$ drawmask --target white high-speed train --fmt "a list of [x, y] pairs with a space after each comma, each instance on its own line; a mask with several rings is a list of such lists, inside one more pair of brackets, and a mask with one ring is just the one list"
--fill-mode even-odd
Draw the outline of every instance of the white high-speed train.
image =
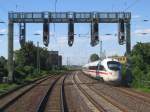
[[90, 76], [95, 78], [97, 77], [103, 80], [103, 81], [113, 83], [120, 84], [122, 78], [121, 73], [121, 65], [118, 60], [110, 58], [107, 58], [101, 61], [97, 61], [90, 63], [87, 64], [83, 66], [82, 71], [86, 74]]

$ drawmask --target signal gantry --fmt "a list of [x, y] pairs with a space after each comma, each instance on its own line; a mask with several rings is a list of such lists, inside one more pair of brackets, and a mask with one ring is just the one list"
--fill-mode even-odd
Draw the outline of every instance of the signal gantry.
[[49, 29], [49, 24], [54, 23], [68, 23], [68, 45], [71, 46], [73, 45], [74, 39], [74, 34], [75, 36], [74, 29], [74, 24], [77, 23], [90, 23], [91, 25], [91, 41], [90, 43], [92, 47], [96, 46], [99, 42], [99, 23], [117, 23], [118, 25], [118, 41], [120, 45], [124, 45], [126, 42], [126, 52], [127, 56], [130, 52], [131, 50], [130, 28], [131, 14], [130, 12], [9, 12], [8, 15], [9, 22], [8, 27], [8, 67], [9, 75], [8, 73], [9, 80], [12, 80], [13, 78], [13, 35], [14, 25], [15, 23], [19, 23], [20, 25], [20, 31], [19, 38], [21, 46], [21, 47], [24, 46], [26, 38], [26, 23], [42, 23], [43, 25], [43, 42], [45, 46], [48, 46], [49, 44], [49, 40], [50, 36], [49, 33], [50, 27]]

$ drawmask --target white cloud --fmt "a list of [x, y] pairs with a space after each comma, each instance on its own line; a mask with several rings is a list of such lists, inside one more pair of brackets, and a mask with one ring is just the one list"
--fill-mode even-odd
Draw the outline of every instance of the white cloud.
[[[62, 46], [66, 45], [67, 43], [68, 45], [68, 37], [66, 36], [62, 36], [59, 38], [57, 38], [58, 44]], [[84, 37], [74, 37], [74, 42], [79, 43], [81, 43], [86, 41], [90, 38], [86, 37], [82, 38]]]
[[5, 29], [0, 29], [0, 33], [6, 33], [8, 31]]
[[64, 45], [68, 42], [67, 41], [68, 38], [64, 36], [65, 37], [61, 37], [57, 39], [59, 45], [63, 46]]
[[134, 15], [133, 14], [132, 19], [137, 19], [141, 17], [140, 15]]
[[[74, 37], [74, 44], [79, 44], [87, 42], [88, 44], [90, 42], [90, 38], [88, 36], [86, 37]], [[67, 45], [68, 43], [68, 37], [66, 36], [62, 36], [58, 38], [57, 39], [57, 45], [58, 43], [60, 47], [61, 46], [62, 47]], [[118, 37], [114, 36], [105, 36], [101, 35], [100, 38], [100, 39], [104, 41], [114, 40]]]
[[14, 39], [14, 42], [17, 43], [19, 42], [19, 39]]
[[143, 36], [143, 34], [150, 34], [150, 28], [146, 29], [138, 29], [133, 32], [133, 34], [137, 35], [138, 36]]
[[102, 35], [104, 36], [100, 36], [100, 37], [103, 41], [114, 40], [117, 38], [117, 35], [112, 35], [108, 36], [110, 35], [106, 36], [108, 35]]
[[[34, 32], [34, 34], [38, 34], [43, 35], [43, 31], [42, 30], [38, 30]], [[50, 36], [54, 36], [54, 32], [50, 32]]]
[[42, 30], [39, 30], [35, 31], [35, 33], [40, 34], [42, 34]]
[[148, 29], [139, 29], [135, 30], [135, 33], [150, 33], [150, 28]]

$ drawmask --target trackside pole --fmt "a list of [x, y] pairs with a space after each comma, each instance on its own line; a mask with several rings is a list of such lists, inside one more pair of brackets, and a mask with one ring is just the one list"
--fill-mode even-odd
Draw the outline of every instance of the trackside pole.
[[129, 56], [131, 52], [131, 31], [129, 30], [131, 30], [130, 26], [130, 22], [126, 23], [126, 54], [127, 60], [126, 73], [126, 82], [128, 86], [129, 86], [132, 80], [131, 66], [131, 64]]
[[130, 26], [130, 22], [126, 23], [126, 53], [128, 56], [131, 52], [131, 35], [130, 28], [131, 30]]
[[14, 25], [12, 21], [10, 20], [9, 19], [8, 28], [8, 81], [11, 82], [13, 81], [13, 74], [14, 68], [13, 55], [13, 33]]

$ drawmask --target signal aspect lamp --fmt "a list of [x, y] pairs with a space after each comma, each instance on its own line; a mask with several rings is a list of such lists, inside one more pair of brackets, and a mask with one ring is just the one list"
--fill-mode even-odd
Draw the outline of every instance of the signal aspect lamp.
[[19, 40], [21, 47], [23, 47], [25, 43], [26, 39], [26, 24], [24, 23], [19, 23]]
[[91, 24], [91, 43], [90, 43], [92, 47], [96, 46], [99, 42], [99, 26], [98, 19], [93, 19], [92, 23]]
[[123, 19], [121, 19], [119, 20], [118, 29], [118, 41], [120, 45], [123, 45], [125, 42], [125, 24]]
[[68, 45], [71, 46], [73, 45], [74, 39], [74, 24], [73, 19], [70, 19], [68, 25]]
[[49, 24], [47, 19], [45, 19], [43, 25], [43, 42], [46, 47], [49, 45]]

